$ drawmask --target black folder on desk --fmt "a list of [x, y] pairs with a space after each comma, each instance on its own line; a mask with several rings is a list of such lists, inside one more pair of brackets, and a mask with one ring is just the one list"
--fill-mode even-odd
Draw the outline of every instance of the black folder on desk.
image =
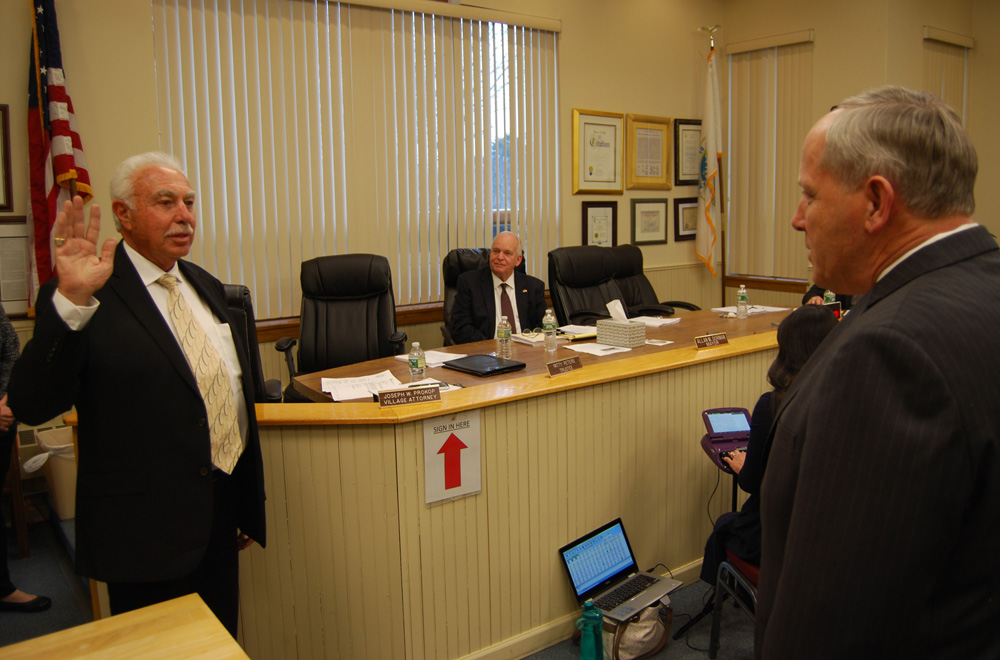
[[526, 363], [518, 361], [496, 357], [492, 355], [482, 354], [478, 355], [472, 355], [444, 362], [443, 367], [482, 377], [501, 374], [525, 368]]

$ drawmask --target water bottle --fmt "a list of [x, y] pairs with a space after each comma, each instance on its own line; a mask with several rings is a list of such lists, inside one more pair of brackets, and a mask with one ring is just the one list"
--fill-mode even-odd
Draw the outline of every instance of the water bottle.
[[824, 292], [823, 299], [823, 303], [826, 304], [832, 303], [836, 301], [836, 297], [833, 291], [828, 289]]
[[582, 616], [576, 623], [576, 628], [581, 630], [580, 660], [603, 660], [604, 656], [602, 633], [603, 616], [592, 600], [587, 600], [584, 605]]
[[411, 350], [408, 356], [408, 361], [411, 379], [411, 382], [416, 382], [425, 379], [426, 363], [424, 351], [421, 347], [419, 342], [413, 342]]
[[496, 337], [496, 356], [502, 358], [509, 359], [512, 357], [511, 334], [511, 325], [506, 316], [500, 316], [500, 322], [498, 323]]
[[741, 285], [737, 293], [737, 318], [742, 319], [746, 319], [748, 316], [749, 305], [748, 298], [748, 293], [745, 285]]
[[548, 308], [542, 320], [542, 326], [545, 338], [544, 339], [545, 350], [551, 352], [556, 350], [557, 344], [556, 334], [557, 330], [557, 321], [552, 308]]

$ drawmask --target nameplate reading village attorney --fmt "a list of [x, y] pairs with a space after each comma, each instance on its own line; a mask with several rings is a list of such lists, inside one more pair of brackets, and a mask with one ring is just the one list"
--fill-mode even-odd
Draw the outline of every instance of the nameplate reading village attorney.
[[550, 376], [565, 374], [582, 367], [582, 361], [578, 355], [573, 357], [554, 361], [546, 363], [546, 367]]
[[388, 407], [407, 404], [432, 402], [441, 400], [440, 386], [436, 384], [428, 384], [428, 385], [416, 387], [411, 387], [395, 390], [384, 390], [378, 392], [378, 400], [381, 407]]
[[697, 349], [711, 348], [721, 345], [728, 344], [728, 339], [726, 333], [722, 332], [718, 332], [696, 337], [694, 339]]

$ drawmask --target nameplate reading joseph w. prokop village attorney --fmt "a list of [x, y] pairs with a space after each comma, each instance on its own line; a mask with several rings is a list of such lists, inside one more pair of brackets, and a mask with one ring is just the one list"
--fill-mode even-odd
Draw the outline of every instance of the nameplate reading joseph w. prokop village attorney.
[[384, 390], [378, 392], [378, 400], [381, 407], [388, 407], [407, 404], [432, 402], [441, 400], [440, 386], [435, 384], [416, 387], [411, 387], [395, 390]]

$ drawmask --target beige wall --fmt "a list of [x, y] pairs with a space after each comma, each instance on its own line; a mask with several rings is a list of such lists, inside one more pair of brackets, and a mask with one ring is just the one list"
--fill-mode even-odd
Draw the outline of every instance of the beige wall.
[[1000, 186], [996, 185], [1000, 177], [1000, 133], [997, 129], [997, 113], [1000, 106], [1000, 4], [994, 0], [973, 0], [972, 23], [972, 35], [976, 40], [976, 44], [970, 56], [970, 76], [972, 80], [969, 92], [969, 111], [967, 117], [969, 131], [977, 148], [980, 169], [976, 190], [977, 209], [975, 218], [995, 235], [1000, 235]]
[[[108, 182], [114, 167], [127, 156], [158, 147], [149, 4], [132, 0], [103, 0], [99, 2], [85, 2], [81, 0], [57, 0], [56, 4], [68, 89], [73, 102], [97, 202], [104, 211], [102, 238], [116, 236], [110, 212]], [[27, 83], [31, 28], [29, 4], [21, 0], [0, 0], [0, 56], [4, 64], [0, 80], [0, 101], [11, 105], [14, 210], [17, 215], [26, 214], [27, 176]]]
[[[1000, 166], [1000, 137], [994, 129], [1000, 73], [1000, 7], [992, 0], [842, 0], [836, 3], [804, 3], [796, 0], [478, 0], [476, 4], [559, 19], [561, 158], [560, 202], [561, 236], [565, 245], [580, 242], [582, 200], [617, 200], [620, 243], [630, 240], [630, 199], [652, 197], [683, 197], [697, 194], [692, 186], [668, 191], [626, 191], [620, 196], [572, 195], [572, 108], [684, 118], [702, 117], [707, 38], [697, 27], [722, 23], [716, 39], [718, 45], [811, 28], [816, 30], [815, 52], [816, 80], [812, 102], [817, 117], [841, 98], [883, 82], [920, 85], [921, 28], [925, 24], [977, 38], [971, 59], [969, 126], [980, 152], [979, 219], [997, 233], [1000, 193], [992, 183]], [[107, 183], [114, 165], [129, 154], [158, 147], [149, 3], [132, 0], [56, 0], [69, 90], [74, 102], [98, 202], [107, 212], [103, 236], [116, 236], [110, 222]], [[24, 215], [27, 185], [26, 94], [30, 22], [24, 0], [0, 0], [0, 55], [7, 64], [0, 75], [0, 102], [11, 104], [15, 214]], [[674, 243], [669, 244], [643, 247], [648, 268], [680, 267], [696, 264], [693, 242]], [[694, 299], [716, 288], [705, 268], [695, 269], [694, 291], [660, 291], [664, 297]], [[725, 104], [725, 59], [720, 61], [721, 85]]]

